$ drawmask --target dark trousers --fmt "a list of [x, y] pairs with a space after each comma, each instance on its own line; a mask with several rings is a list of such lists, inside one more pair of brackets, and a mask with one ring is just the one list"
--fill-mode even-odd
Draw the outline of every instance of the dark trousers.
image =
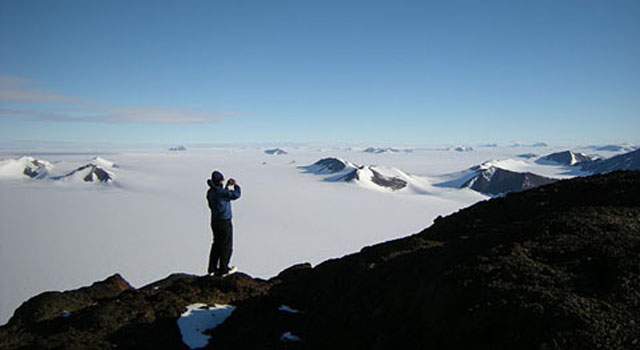
[[213, 241], [210, 253], [208, 271], [210, 273], [221, 271], [226, 272], [229, 268], [229, 264], [232, 253], [232, 224], [230, 219], [212, 219], [211, 223], [211, 227], [213, 234]]

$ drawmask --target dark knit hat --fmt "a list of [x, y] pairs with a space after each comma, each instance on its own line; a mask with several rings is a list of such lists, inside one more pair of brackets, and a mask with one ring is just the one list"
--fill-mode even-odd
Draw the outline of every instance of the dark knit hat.
[[216, 183], [216, 184], [221, 182], [225, 179], [224, 178], [223, 174], [218, 171], [214, 171], [211, 175], [212, 182]]

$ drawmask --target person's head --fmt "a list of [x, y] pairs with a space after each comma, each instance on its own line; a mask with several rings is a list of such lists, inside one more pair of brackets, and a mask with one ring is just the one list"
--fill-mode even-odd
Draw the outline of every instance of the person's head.
[[218, 171], [214, 171], [211, 175], [211, 182], [215, 185], [223, 186], [224, 177], [222, 173]]

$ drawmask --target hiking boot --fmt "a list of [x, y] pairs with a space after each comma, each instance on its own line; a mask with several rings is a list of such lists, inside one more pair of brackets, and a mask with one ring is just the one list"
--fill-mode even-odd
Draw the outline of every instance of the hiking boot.
[[232, 266], [224, 271], [221, 275], [221, 277], [225, 277], [235, 273], [236, 271], [237, 273], [237, 268], [236, 266]]

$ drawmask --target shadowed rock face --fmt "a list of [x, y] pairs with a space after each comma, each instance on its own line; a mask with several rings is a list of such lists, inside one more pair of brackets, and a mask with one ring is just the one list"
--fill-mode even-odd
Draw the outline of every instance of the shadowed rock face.
[[317, 172], [322, 173], [326, 173], [330, 174], [342, 171], [346, 167], [346, 163], [336, 158], [324, 158], [314, 163], [312, 166], [305, 168], [313, 168]]
[[603, 160], [597, 160], [592, 162], [588, 162], [580, 164], [581, 170], [593, 173], [606, 173], [619, 170], [640, 170], [640, 149], [619, 155]]
[[42, 178], [46, 176], [48, 171], [47, 169], [50, 165], [50, 163], [36, 159], [25, 157], [22, 159], [28, 159], [27, 164], [23, 170], [23, 174], [31, 178]]
[[528, 172], [523, 173], [515, 172], [495, 167], [482, 170], [477, 175], [466, 182], [462, 187], [468, 187], [476, 191], [488, 194], [495, 195], [504, 194], [510, 192], [517, 192], [533, 188], [551, 183], [557, 181], [556, 179], [548, 178]]
[[[223, 324], [208, 332], [212, 339], [206, 349], [495, 349], [552, 350], [605, 349], [638, 349], [640, 337], [640, 172], [617, 172], [609, 174], [561, 181], [534, 189], [481, 202], [445, 218], [438, 217], [432, 226], [415, 235], [363, 248], [359, 253], [327, 261], [313, 268], [308, 264], [295, 265], [266, 282], [239, 273], [226, 278], [175, 275], [140, 289], [128, 288], [116, 278], [116, 287], [97, 296], [76, 291], [61, 293], [70, 296], [49, 312], [41, 294], [24, 304], [21, 311], [0, 329], [0, 349], [107, 348], [158, 349], [184, 349], [176, 321], [187, 305], [198, 302], [236, 305], [236, 309]], [[300, 343], [281, 340], [286, 331], [300, 338]], [[67, 317], [53, 317], [62, 310], [70, 310], [69, 306], [77, 305]], [[301, 312], [295, 313], [281, 311], [282, 304]], [[42, 307], [44, 317], [24, 316], [37, 314]]]
[[383, 187], [389, 188], [393, 190], [399, 190], [407, 186], [407, 182], [399, 178], [395, 177], [387, 177], [372, 169], [370, 169], [373, 174], [372, 181], [376, 184]]

